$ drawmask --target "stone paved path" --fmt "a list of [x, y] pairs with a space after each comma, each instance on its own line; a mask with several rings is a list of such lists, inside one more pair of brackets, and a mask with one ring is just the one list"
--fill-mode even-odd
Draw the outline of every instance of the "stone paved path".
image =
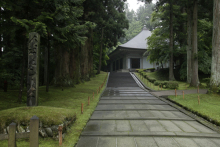
[[138, 87], [138, 86], [132, 78], [129, 73], [111, 73], [110, 76], [108, 86], [104, 92], [97, 107], [94, 112], [81, 135], [80, 139], [76, 147], [220, 147], [220, 134], [201, 124], [192, 118], [179, 111], [166, 103], [155, 97], [148, 92]]

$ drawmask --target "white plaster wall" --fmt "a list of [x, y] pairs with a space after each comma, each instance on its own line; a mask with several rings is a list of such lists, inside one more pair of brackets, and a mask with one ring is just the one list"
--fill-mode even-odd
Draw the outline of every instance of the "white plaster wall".
[[151, 62], [147, 60], [147, 57], [143, 57], [143, 69], [149, 68], [153, 68], [154, 66], [155, 65], [149, 63]]

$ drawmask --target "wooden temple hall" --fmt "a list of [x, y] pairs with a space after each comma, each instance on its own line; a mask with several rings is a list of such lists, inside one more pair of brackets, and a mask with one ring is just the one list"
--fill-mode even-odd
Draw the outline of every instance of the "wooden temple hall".
[[140, 69], [155, 68], [155, 64], [149, 64], [151, 63], [147, 60], [147, 56], [143, 56], [144, 52], [146, 52], [147, 48], [147, 37], [151, 36], [151, 32], [144, 26], [141, 32], [133, 38], [126, 43], [119, 46], [112, 52], [108, 55], [110, 59], [108, 62], [108, 67], [107, 65], [108, 71], [118, 71], [127, 72], [132, 71], [136, 69]]

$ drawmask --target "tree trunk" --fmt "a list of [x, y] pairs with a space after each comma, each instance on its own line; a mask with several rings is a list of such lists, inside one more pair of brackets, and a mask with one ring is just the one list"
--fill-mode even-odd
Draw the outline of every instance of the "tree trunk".
[[88, 53], [89, 51], [89, 56], [87, 57], [89, 57], [88, 61], [89, 65], [89, 73], [90, 77], [93, 76], [94, 76], [93, 73], [93, 31], [91, 28], [90, 33], [90, 39], [89, 37], [90, 43], [89, 49]]
[[173, 72], [173, 5], [172, 0], [170, 0], [170, 41], [169, 46], [170, 50], [170, 54], [169, 69], [169, 81], [173, 81], [175, 80]]
[[88, 79], [89, 81], [88, 70], [88, 51], [89, 45], [90, 41], [89, 43], [89, 37], [85, 42], [85, 44], [83, 45], [81, 45], [81, 60], [80, 58], [81, 64], [81, 75], [82, 77], [81, 76], [82, 79], [87, 81]]
[[75, 46], [75, 48], [71, 50], [70, 55], [70, 77], [73, 79], [74, 83], [75, 84], [81, 83], [80, 82], [80, 78], [81, 74], [80, 69], [80, 56], [79, 47], [77, 46]]
[[55, 79], [54, 83], [56, 86], [60, 86], [62, 87], [67, 86], [71, 86], [71, 84], [73, 84], [70, 77], [69, 66], [70, 68], [70, 55], [68, 51], [66, 50], [68, 49], [63, 49], [63, 46], [59, 45], [58, 44], [56, 51], [56, 64], [55, 75]]
[[26, 60], [25, 60], [26, 46], [27, 42], [25, 38], [24, 40], [23, 53], [22, 64], [21, 77], [20, 84], [20, 88], [18, 100], [18, 103], [21, 103], [22, 101], [22, 96], [24, 84], [24, 80], [25, 70], [25, 64]]
[[48, 84], [47, 83], [48, 73], [48, 47], [45, 47], [45, 51], [44, 60], [44, 85]]
[[198, 48], [197, 41], [198, 43], [197, 38], [197, 29], [198, 13], [197, 15], [198, 7], [197, 0], [194, 0], [193, 17], [193, 24], [192, 41], [192, 55], [191, 53], [192, 61], [192, 76], [190, 85], [193, 86], [197, 86], [199, 85], [198, 72]]
[[192, 70], [191, 65], [191, 59], [192, 61], [191, 57], [192, 41], [192, 14], [191, 16], [192, 12], [190, 7], [188, 4], [187, 13], [187, 83], [191, 83]]
[[210, 83], [211, 87], [215, 87], [220, 85], [220, 0], [214, 0], [213, 13], [213, 28], [212, 45], [212, 57], [211, 74], [211, 78]]
[[99, 66], [97, 74], [99, 74], [101, 69], [102, 57], [102, 52], [103, 38], [103, 31], [104, 31], [102, 27], [102, 34], [101, 41], [100, 54], [99, 62]]

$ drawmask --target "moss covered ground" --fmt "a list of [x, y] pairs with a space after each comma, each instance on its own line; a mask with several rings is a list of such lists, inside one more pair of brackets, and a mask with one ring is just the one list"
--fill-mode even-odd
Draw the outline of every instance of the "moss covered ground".
[[[210, 120], [214, 123], [220, 126], [220, 95], [218, 94], [187, 94], [189, 95], [184, 95], [184, 100], [182, 95], [177, 95], [177, 97], [173, 96], [169, 96], [169, 98], [182, 106], [186, 109], [191, 111], [192, 112], [205, 118], [210, 121]], [[199, 95], [200, 105], [198, 102], [198, 97]]]
[[[100, 94], [104, 90], [105, 86], [104, 86], [99, 94], [97, 94], [97, 90], [102, 83], [103, 83], [107, 73], [103, 72], [86, 82], [74, 86], [76, 87], [68, 87], [63, 90], [58, 87], [50, 87], [49, 92], [46, 92], [44, 86], [40, 87], [39, 92], [39, 106], [35, 107], [26, 107], [26, 103], [25, 98], [26, 93], [23, 93], [23, 101], [21, 104], [17, 104], [18, 91], [14, 90], [10, 91], [10, 89], [7, 93], [0, 91], [0, 123], [1, 127], [9, 125], [12, 121], [17, 123], [22, 122], [29, 122], [31, 117], [34, 115], [38, 116], [40, 120], [45, 124], [51, 125], [55, 124], [55, 125], [63, 123], [65, 117], [76, 117], [76, 122], [72, 125], [65, 138], [63, 142], [63, 146], [67, 147], [72, 146], [77, 142], [80, 135], [83, 129], [94, 110], [99, 100]], [[58, 146], [58, 141], [50, 138], [39, 138], [40, 143], [39, 146], [42, 147], [54, 147]], [[29, 146], [29, 139], [21, 139], [17, 141], [17, 146], [24, 147]], [[3, 140], [5, 141], [0, 141], [0, 147], [7, 147], [7, 140]], [[81, 103], [85, 104], [84, 105], [84, 112], [85, 113], [81, 114]], [[88, 107], [88, 96], [90, 96], [90, 104]], [[92, 97], [94, 91], [94, 101]]]

